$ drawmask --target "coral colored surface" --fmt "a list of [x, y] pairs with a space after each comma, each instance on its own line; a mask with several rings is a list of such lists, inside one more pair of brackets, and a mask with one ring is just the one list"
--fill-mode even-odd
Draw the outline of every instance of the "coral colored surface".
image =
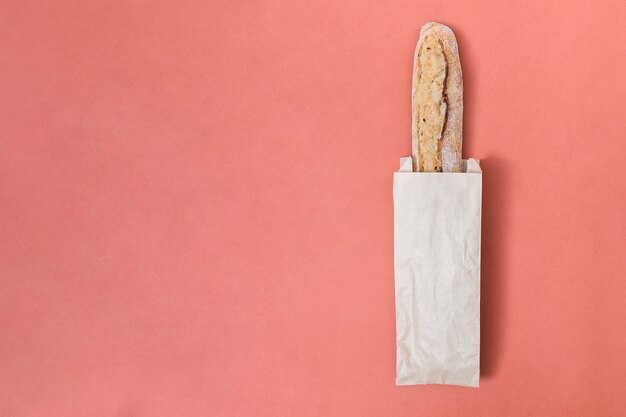
[[[622, 331], [626, 321], [626, 184], [624, 180], [626, 69], [626, 7], [622, 1], [306, 1], [31, 1], [3, 0], [0, 5], [0, 416], [220, 416], [626, 416], [626, 337]], [[421, 24], [429, 19], [449, 24], [457, 33], [466, 85], [464, 155], [481, 158], [484, 171], [482, 329], [482, 376], [480, 389], [439, 386], [394, 387], [395, 336], [394, 331], [392, 176], [400, 157], [410, 154], [410, 89], [413, 51]]]

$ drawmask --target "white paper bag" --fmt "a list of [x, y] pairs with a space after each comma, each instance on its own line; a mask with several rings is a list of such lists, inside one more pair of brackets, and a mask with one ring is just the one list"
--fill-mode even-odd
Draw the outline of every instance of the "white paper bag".
[[411, 172], [410, 158], [402, 158], [400, 172], [394, 173], [394, 243], [397, 351], [396, 364], [396, 385], [425, 384], [449, 384], [475, 387], [479, 385], [480, 324], [480, 248], [481, 226], [482, 174], [477, 160], [463, 161], [463, 173], [435, 173]]

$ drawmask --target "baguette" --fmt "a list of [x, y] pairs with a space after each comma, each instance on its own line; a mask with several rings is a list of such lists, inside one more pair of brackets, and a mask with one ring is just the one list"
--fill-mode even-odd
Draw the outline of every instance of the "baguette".
[[430, 21], [421, 28], [419, 40], [415, 51], [412, 90], [412, 144], [413, 170], [424, 172], [460, 172], [462, 156], [463, 81], [456, 39], [449, 27]]

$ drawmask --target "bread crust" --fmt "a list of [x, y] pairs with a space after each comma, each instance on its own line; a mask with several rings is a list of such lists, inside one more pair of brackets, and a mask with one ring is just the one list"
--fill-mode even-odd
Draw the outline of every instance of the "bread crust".
[[[445, 123], [443, 127], [443, 133], [440, 143], [441, 167], [436, 167], [446, 172], [461, 172], [462, 148], [463, 94], [463, 80], [456, 38], [450, 28], [441, 24], [433, 22], [427, 22], [420, 31], [420, 37], [415, 50], [412, 90], [412, 143], [413, 171], [419, 171], [424, 168], [420, 161], [420, 117], [419, 113], [420, 101], [418, 90], [421, 64], [420, 49], [427, 36], [435, 34], [441, 43], [443, 50], [447, 67], [443, 95], [445, 102]], [[427, 164], [427, 168], [433, 165]]]
[[416, 114], [418, 137], [418, 159], [419, 171], [430, 172], [442, 172], [442, 142], [446, 116], [447, 106], [444, 94], [447, 69], [447, 64], [442, 43], [436, 32], [430, 31], [425, 37], [419, 49], [418, 72], [416, 92], [417, 99]]

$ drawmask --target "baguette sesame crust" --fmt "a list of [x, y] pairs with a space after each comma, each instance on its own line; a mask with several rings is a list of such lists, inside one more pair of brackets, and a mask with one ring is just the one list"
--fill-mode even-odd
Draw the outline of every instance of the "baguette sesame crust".
[[430, 21], [422, 27], [414, 58], [412, 106], [412, 148], [414, 171], [427, 171], [460, 172], [462, 156], [463, 81], [456, 39], [450, 28]]

